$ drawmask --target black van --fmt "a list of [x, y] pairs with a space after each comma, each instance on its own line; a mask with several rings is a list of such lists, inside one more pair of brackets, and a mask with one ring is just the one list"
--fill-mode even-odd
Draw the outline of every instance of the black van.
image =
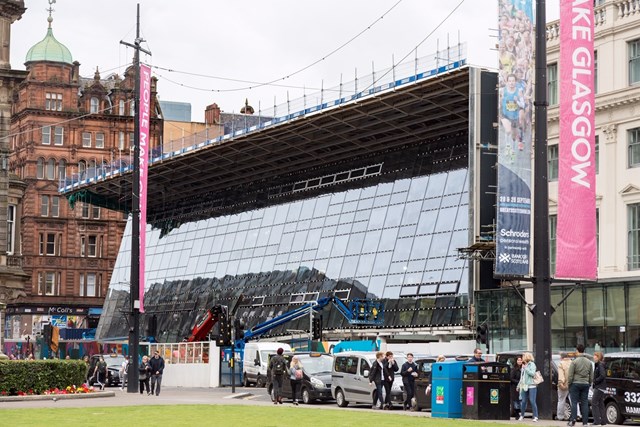
[[[303, 367], [303, 376], [300, 394], [303, 403], [307, 404], [312, 403], [317, 400], [327, 401], [333, 399], [331, 395], [331, 371], [333, 363], [333, 357], [329, 354], [317, 352], [301, 352], [291, 353], [285, 352], [283, 356], [288, 367], [293, 356], [297, 356]], [[293, 399], [292, 390], [288, 374], [285, 374], [282, 388], [283, 398]], [[267, 390], [273, 400], [273, 387], [270, 370], [268, 371], [267, 378]], [[269, 355], [269, 360], [270, 358], [274, 355]]]
[[626, 418], [640, 418], [640, 352], [618, 352], [606, 354], [604, 358], [607, 374], [607, 386], [605, 398], [606, 415], [608, 423], [613, 424], [623, 424]]

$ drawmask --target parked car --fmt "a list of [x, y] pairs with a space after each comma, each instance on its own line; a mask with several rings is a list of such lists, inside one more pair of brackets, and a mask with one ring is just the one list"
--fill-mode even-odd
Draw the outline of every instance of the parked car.
[[[331, 371], [333, 362], [333, 358], [330, 354], [315, 352], [298, 352], [294, 353], [283, 353], [285, 359], [288, 367], [294, 355], [298, 357], [303, 367], [303, 376], [300, 394], [303, 403], [308, 404], [312, 403], [317, 400], [327, 401], [332, 400], [331, 389]], [[293, 399], [291, 384], [289, 380], [289, 375], [286, 375], [283, 384], [283, 397], [289, 399]], [[267, 388], [269, 395], [273, 396], [273, 386], [269, 369], [267, 376]]]
[[258, 387], [264, 387], [267, 383], [268, 378], [267, 371], [268, 363], [270, 354], [274, 354], [278, 348], [282, 348], [286, 352], [291, 351], [291, 348], [288, 344], [275, 342], [250, 342], [245, 344], [243, 356], [243, 386], [247, 387], [253, 383]]
[[[121, 384], [120, 371], [125, 358], [123, 355], [115, 353], [111, 353], [102, 355], [107, 365], [107, 377], [106, 386], [117, 386]], [[88, 374], [88, 382], [91, 387], [93, 385], [98, 381], [94, 375], [95, 368], [101, 355], [91, 355]]]
[[608, 423], [613, 424], [623, 424], [626, 419], [631, 418], [640, 418], [640, 353], [636, 352], [618, 352], [614, 353], [605, 354], [604, 360], [607, 372], [607, 385], [605, 399], [606, 415]]
[[431, 410], [431, 392], [432, 370], [432, 366], [436, 361], [436, 357], [432, 356], [422, 357], [414, 360], [414, 361], [418, 367], [417, 371], [418, 375], [415, 380], [415, 397], [412, 403], [413, 408], [418, 411], [425, 410]]
[[[368, 377], [371, 367], [375, 360], [375, 352], [342, 352], [334, 355], [334, 362], [331, 377], [331, 393], [339, 407], [346, 407], [350, 402], [355, 403], [366, 403], [371, 405], [377, 393], [376, 386], [370, 385]], [[391, 391], [391, 402], [400, 404], [404, 401], [402, 380], [399, 369], [395, 376]], [[405, 363], [406, 359], [403, 354], [394, 354], [394, 358], [398, 364], [399, 368]]]

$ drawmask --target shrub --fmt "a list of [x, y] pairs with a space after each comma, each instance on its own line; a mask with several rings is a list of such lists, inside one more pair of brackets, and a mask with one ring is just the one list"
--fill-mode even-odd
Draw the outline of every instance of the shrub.
[[54, 388], [65, 389], [69, 386], [84, 384], [87, 368], [85, 362], [78, 360], [22, 360], [18, 361], [0, 360], [0, 395], [16, 395], [20, 393], [33, 394], [41, 394]]

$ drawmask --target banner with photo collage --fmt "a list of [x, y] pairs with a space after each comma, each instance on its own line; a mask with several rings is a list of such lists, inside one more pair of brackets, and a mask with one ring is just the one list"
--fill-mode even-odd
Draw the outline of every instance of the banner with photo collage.
[[498, 178], [495, 275], [505, 277], [520, 277], [529, 275], [530, 268], [531, 216], [532, 131], [534, 57], [534, 24], [532, 0], [499, 0], [499, 86], [498, 119], [499, 123], [498, 140]]

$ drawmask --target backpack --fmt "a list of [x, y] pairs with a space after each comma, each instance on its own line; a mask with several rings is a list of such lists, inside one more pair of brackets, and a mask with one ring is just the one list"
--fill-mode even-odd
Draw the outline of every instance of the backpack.
[[273, 370], [274, 368], [274, 375], [283, 375], [285, 371], [285, 365], [284, 361], [281, 357], [277, 357], [274, 361], [274, 365]]

